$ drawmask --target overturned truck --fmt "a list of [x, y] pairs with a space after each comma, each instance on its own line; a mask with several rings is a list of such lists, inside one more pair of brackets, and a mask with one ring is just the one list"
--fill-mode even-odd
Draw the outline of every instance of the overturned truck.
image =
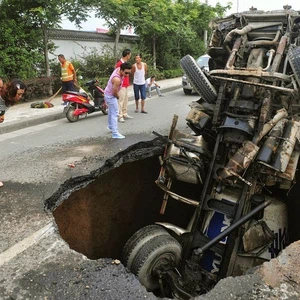
[[[185, 229], [174, 224], [160, 222], [142, 228], [132, 235], [123, 248], [122, 261], [127, 268], [136, 275], [148, 291], [157, 292], [163, 296], [187, 299], [208, 292], [222, 277], [245, 274], [248, 269], [276, 256], [288, 244], [287, 211], [284, 195], [293, 187], [299, 158], [300, 120], [300, 99], [299, 95], [300, 77], [300, 14], [289, 7], [279, 11], [265, 12], [254, 10], [230, 16], [212, 23], [213, 33], [207, 50], [210, 57], [209, 71], [201, 69], [189, 54], [181, 59], [181, 65], [201, 99], [191, 104], [191, 109], [185, 120], [193, 133], [185, 133], [176, 129], [177, 116], [173, 119], [164, 154], [161, 158], [161, 167], [156, 184], [164, 193], [161, 209], [161, 215], [167, 208], [168, 201], [180, 201], [195, 208]], [[177, 180], [198, 186], [199, 197], [192, 199], [172, 189]]]

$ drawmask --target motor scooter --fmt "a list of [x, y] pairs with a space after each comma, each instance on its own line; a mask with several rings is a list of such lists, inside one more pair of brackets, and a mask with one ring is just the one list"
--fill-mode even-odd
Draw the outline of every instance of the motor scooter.
[[98, 80], [94, 79], [87, 82], [84, 86], [87, 86], [88, 92], [87, 92], [82, 89], [78, 92], [74, 91], [67, 91], [62, 94], [62, 99], [64, 102], [64, 111], [62, 111], [66, 114], [66, 118], [71, 122], [75, 122], [78, 121], [80, 115], [85, 115], [100, 111], [105, 115], [109, 114], [108, 113], [108, 107], [104, 98], [104, 92], [102, 88], [98, 84]]

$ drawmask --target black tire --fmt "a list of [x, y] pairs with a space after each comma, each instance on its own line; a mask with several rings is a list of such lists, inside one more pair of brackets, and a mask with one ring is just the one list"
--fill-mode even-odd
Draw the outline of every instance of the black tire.
[[78, 121], [79, 117], [78, 115], [76, 116], [74, 116], [75, 107], [74, 106], [70, 106], [67, 111], [66, 114], [66, 118], [67, 118], [69, 122], [74, 122]]
[[163, 265], [168, 267], [178, 267], [181, 259], [182, 253], [182, 248], [180, 244], [176, 239], [169, 235], [167, 236], [161, 235], [153, 238], [143, 245], [143, 246], [138, 252], [132, 264], [131, 270], [133, 274], [137, 276], [141, 284], [150, 292], [155, 290], [159, 288], [159, 281], [156, 275], [155, 269], [162, 267]]
[[157, 225], [149, 225], [147, 226], [142, 228], [133, 234], [126, 243], [121, 254], [121, 260], [124, 266], [125, 266], [130, 270], [131, 270], [131, 266], [135, 256], [144, 244], [153, 238], [160, 235], [169, 235], [167, 231], [161, 226]]
[[183, 89], [184, 94], [189, 95], [191, 95], [192, 91], [191, 89]]
[[298, 84], [300, 85], [300, 46], [293, 48], [292, 49], [288, 51], [288, 56], [290, 64], [295, 76], [295, 78]]
[[217, 97], [217, 93], [214, 87], [209, 81], [200, 68], [200, 67], [192, 56], [188, 55], [186, 55], [181, 59], [180, 63], [182, 68], [186, 74], [190, 82], [195, 90], [202, 98], [205, 102], [211, 103], [215, 103]]
[[101, 110], [104, 115], [108, 115], [108, 106], [105, 104], [103, 105]]

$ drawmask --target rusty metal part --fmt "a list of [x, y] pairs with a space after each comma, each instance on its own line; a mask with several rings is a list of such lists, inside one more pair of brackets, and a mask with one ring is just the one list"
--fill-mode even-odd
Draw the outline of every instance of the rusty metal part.
[[272, 41], [268, 40], [261, 40], [253, 41], [249, 41], [248, 44], [250, 47], [257, 46], [268, 46], [275, 45], [277, 43], [281, 33], [281, 30], [278, 30], [273, 40]]
[[[175, 131], [178, 120], [178, 116], [176, 115], [174, 115], [171, 127], [169, 133], [168, 137], [171, 141], [172, 140], [174, 132]], [[165, 194], [163, 199], [160, 211], [160, 214], [164, 214], [165, 212], [166, 207], [168, 199], [168, 194]], [[166, 170], [164, 165], [162, 165], [160, 171], [158, 179], [160, 181], [164, 181], [165, 177], [165, 172]], [[167, 153], [168, 147], [168, 145], [167, 144], [165, 147], [164, 154], [164, 158]]]
[[253, 82], [242, 80], [231, 78], [216, 76], [212, 76], [212, 78], [217, 79], [221, 81], [226, 81], [239, 83], [243, 84], [247, 84], [262, 87], [268, 89], [270, 89], [280, 91], [284, 93], [291, 94], [295, 93], [298, 91], [294, 89], [293, 89], [276, 86], [265, 84], [254, 82]]
[[195, 107], [191, 109], [186, 118], [186, 121], [200, 128], [204, 128], [206, 125], [210, 120], [210, 116], [208, 115], [204, 112], [198, 107]]
[[262, 147], [261, 148], [259, 153], [257, 157], [257, 160], [265, 163], [268, 164], [271, 162], [272, 157], [275, 153], [279, 144], [281, 136], [283, 135], [284, 128], [285, 124], [289, 121], [285, 118], [282, 119], [278, 121], [278, 122], [273, 128], [270, 132]]
[[243, 36], [244, 35], [245, 35], [251, 31], [257, 29], [280, 25], [283, 24], [280, 22], [258, 22], [254, 23], [251, 23], [247, 25], [241, 29], [234, 29], [228, 33], [226, 37], [225, 38], [224, 43], [228, 43], [231, 41], [235, 34]]
[[264, 125], [261, 131], [256, 134], [252, 140], [252, 141], [254, 144], [258, 144], [263, 137], [277, 124], [279, 120], [288, 116], [288, 113], [285, 108], [281, 108], [283, 109], [278, 110], [276, 114], [270, 121], [265, 124]]
[[280, 73], [272, 72], [265, 72], [260, 68], [252, 68], [254, 69], [248, 68], [250, 69], [241, 70], [233, 69], [227, 70], [219, 69], [210, 71], [210, 75], [212, 76], [217, 75], [236, 76], [247, 77], [255, 77], [260, 78], [267, 81], [271, 81], [278, 80], [286, 82], [291, 82], [291, 77], [287, 75]]
[[219, 180], [223, 180], [228, 177], [232, 176], [236, 174], [240, 174], [247, 169], [255, 157], [259, 149], [259, 147], [252, 142], [250, 141], [246, 141], [240, 149], [238, 149], [219, 175]]
[[225, 69], [229, 69], [233, 68], [234, 63], [236, 58], [236, 55], [239, 49], [242, 42], [242, 39], [241, 38], [237, 38], [235, 42], [230, 55], [227, 62]]
[[299, 139], [300, 127], [300, 122], [294, 121], [289, 121], [286, 126], [283, 137], [282, 141], [278, 147], [278, 148], [275, 154], [274, 163], [272, 164], [273, 168], [281, 172], [285, 172], [292, 153], [294, 149], [297, 139]]
[[168, 196], [170, 196], [174, 199], [182, 202], [196, 207], [199, 206], [199, 202], [192, 199], [187, 198], [179, 195], [171, 191], [168, 187], [157, 180], [155, 182], [159, 188], [160, 187]]
[[270, 91], [266, 91], [268, 92], [268, 96], [264, 98], [262, 104], [259, 117], [257, 132], [261, 132], [265, 123], [266, 123], [269, 118], [271, 111], [271, 96]]
[[[294, 180], [297, 169], [300, 154], [299, 151], [294, 150], [290, 158], [287, 166], [285, 172], [279, 172], [276, 170], [274, 170], [272, 166], [268, 164], [262, 163], [263, 166], [264, 164], [264, 168], [262, 169], [262, 173], [268, 174], [270, 176], [266, 178], [266, 184], [267, 186], [271, 186], [276, 184], [276, 182], [283, 182], [282, 179], [283, 179], [290, 182]], [[284, 188], [282, 184], [279, 188]], [[288, 186], [284, 189], [287, 189], [291, 186]]]
[[[162, 216], [165, 212], [169, 196], [170, 195], [166, 192], [165, 191], [163, 198], [162, 204], [160, 209], [160, 213]], [[172, 184], [172, 178], [167, 178], [167, 183], [166, 187], [169, 189], [171, 188]]]
[[266, 49], [262, 48], [256, 48], [252, 49], [248, 58], [247, 65], [247, 70], [255, 69], [256, 70], [262, 69], [264, 61], [266, 54]]
[[250, 252], [257, 250], [262, 250], [257, 248], [266, 247], [274, 240], [275, 236], [274, 232], [268, 227], [267, 223], [263, 220], [253, 222], [244, 234], [242, 238], [245, 253]]
[[295, 173], [296, 173], [299, 160], [300, 153], [299, 152], [294, 150], [289, 160], [289, 162], [284, 173], [277, 173], [277, 177], [278, 176], [284, 179], [291, 181], [295, 178]]
[[270, 72], [277, 72], [279, 68], [282, 58], [287, 42], [287, 36], [283, 36], [281, 39], [276, 51], [276, 54], [271, 68]]

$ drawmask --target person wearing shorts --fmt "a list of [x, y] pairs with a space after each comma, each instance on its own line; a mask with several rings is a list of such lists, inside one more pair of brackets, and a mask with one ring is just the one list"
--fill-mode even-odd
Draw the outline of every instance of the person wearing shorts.
[[142, 55], [138, 53], [135, 57], [135, 63], [132, 67], [133, 82], [134, 96], [135, 100], [136, 108], [135, 112], [138, 113], [139, 111], [139, 99], [141, 99], [141, 113], [143, 113], [148, 114], [145, 110], [146, 89], [146, 84], [145, 75], [148, 71], [148, 68], [146, 63], [142, 62]]

